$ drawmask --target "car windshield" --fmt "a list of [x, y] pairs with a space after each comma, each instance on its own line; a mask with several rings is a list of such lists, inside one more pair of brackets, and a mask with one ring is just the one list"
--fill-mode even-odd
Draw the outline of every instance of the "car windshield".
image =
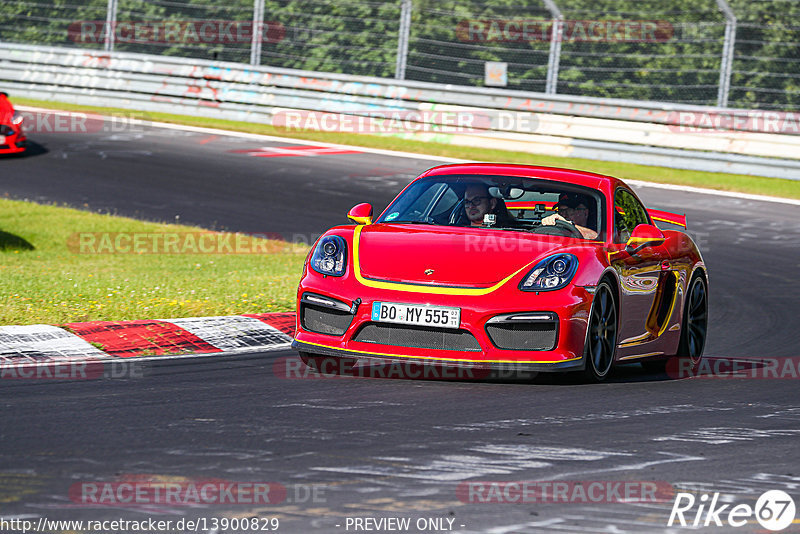
[[[376, 222], [471, 227], [582, 238], [580, 231], [576, 231], [576, 224], [603, 235], [603, 195], [597, 190], [565, 183], [522, 177], [470, 175], [447, 175], [429, 177], [418, 180], [397, 197]], [[542, 220], [556, 213], [567, 220], [552, 224], [543, 224]]]

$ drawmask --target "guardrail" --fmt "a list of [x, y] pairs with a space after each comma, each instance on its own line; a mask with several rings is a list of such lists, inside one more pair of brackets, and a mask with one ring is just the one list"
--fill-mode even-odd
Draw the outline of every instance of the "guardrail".
[[[404, 120], [434, 127], [383, 134], [461, 145], [680, 168], [800, 179], [800, 117], [787, 114], [636, 101], [610, 100], [458, 86], [450, 86], [354, 76], [149, 55], [0, 43], [0, 89], [34, 98], [154, 112], [166, 112], [270, 124], [289, 109], [365, 117], [398, 113]], [[478, 118], [469, 130], [448, 128], [447, 113], [462, 113]]]

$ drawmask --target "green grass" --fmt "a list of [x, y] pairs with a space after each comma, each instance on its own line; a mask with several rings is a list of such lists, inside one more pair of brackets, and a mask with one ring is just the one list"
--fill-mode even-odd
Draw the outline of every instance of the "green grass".
[[[89, 232], [167, 233], [205, 231], [193, 227], [145, 222], [114, 216], [91, 213], [63, 207], [0, 199], [0, 324], [48, 324], [100, 320], [123, 320], [258, 313], [293, 310], [295, 293], [307, 248], [277, 241], [256, 241], [269, 253], [247, 254], [137, 254], [81, 253], [79, 234]], [[85, 246], [83, 252], [100, 250]]]
[[112, 115], [117, 114], [129, 116], [133, 113], [150, 121], [190, 125], [324, 142], [442, 156], [461, 159], [497, 162], [522, 163], [573, 168], [606, 174], [621, 178], [700, 187], [788, 198], [800, 199], [800, 180], [791, 180], [722, 173], [703, 172], [623, 163], [538, 155], [528, 153], [455, 146], [441, 143], [415, 141], [394, 136], [387, 136], [288, 130], [270, 125], [159, 113], [147, 113], [115, 108], [104, 108], [28, 99], [14, 96], [12, 101], [16, 104], [53, 108], [71, 111], [88, 111]]

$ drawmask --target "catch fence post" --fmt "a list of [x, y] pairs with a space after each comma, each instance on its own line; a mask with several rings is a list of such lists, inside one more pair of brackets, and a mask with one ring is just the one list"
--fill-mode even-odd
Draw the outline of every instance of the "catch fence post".
[[252, 23], [252, 30], [251, 51], [250, 64], [254, 66], [260, 65], [261, 59], [262, 45], [264, 28], [263, 27], [264, 0], [254, 0], [254, 5]]
[[105, 43], [104, 50], [111, 53], [114, 50], [117, 13], [118, 4], [117, 0], [108, 0], [107, 7], [106, 22]]
[[546, 7], [552, 17], [552, 27], [545, 89], [545, 93], [550, 94], [557, 94], [558, 75], [559, 71], [561, 50], [561, 44], [563, 37], [563, 31], [564, 19], [560, 10], [553, 0], [543, 0]]
[[395, 78], [401, 81], [405, 79], [410, 33], [411, 26], [412, 0], [402, 0], [401, 7], [401, 12], [399, 25], [398, 48], [396, 62]]
[[726, 19], [724, 40], [723, 47], [720, 70], [720, 77], [717, 103], [718, 107], [727, 107], [729, 96], [736, 36], [737, 19], [732, 9], [726, 0], [717, 0], [717, 4], [724, 15]]

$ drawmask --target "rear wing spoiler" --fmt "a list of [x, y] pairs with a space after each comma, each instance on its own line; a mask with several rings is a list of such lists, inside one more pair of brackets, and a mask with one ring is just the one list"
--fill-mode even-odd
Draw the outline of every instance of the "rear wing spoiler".
[[670, 223], [687, 228], [686, 216], [660, 210], [648, 209], [648, 213], [654, 221]]
[[[647, 209], [648, 213], [654, 221], [663, 222], [674, 224], [682, 227], [687, 228], [686, 216], [660, 210], [652, 209]], [[535, 209], [537, 205], [544, 206], [545, 210], [550, 211], [554, 210], [556, 202], [540, 202], [518, 201], [506, 201], [506, 207], [510, 210], [530, 210]], [[623, 211], [618, 205], [616, 208], [619, 213], [624, 215]]]

